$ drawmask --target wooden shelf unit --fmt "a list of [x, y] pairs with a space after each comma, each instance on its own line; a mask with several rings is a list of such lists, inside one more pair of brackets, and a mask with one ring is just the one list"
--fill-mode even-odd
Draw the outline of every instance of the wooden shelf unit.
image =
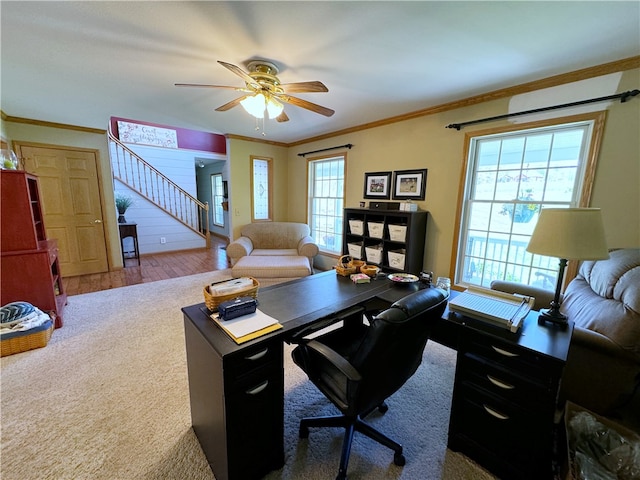
[[37, 177], [24, 171], [0, 170], [1, 200], [0, 222], [1, 227], [0, 244], [1, 263], [0, 268], [0, 301], [2, 305], [16, 301], [26, 301], [46, 312], [54, 312], [56, 317], [55, 322], [56, 329], [63, 325], [63, 311], [67, 298], [62, 281], [58, 257], [58, 247], [56, 239], [47, 239]]
[[[426, 236], [428, 212], [424, 211], [411, 212], [395, 210], [376, 210], [360, 208], [344, 208], [343, 255], [352, 255], [354, 246], [360, 248], [360, 258], [370, 264], [376, 265], [388, 272], [406, 272], [418, 275], [423, 268], [423, 260]], [[404, 266], [396, 264], [389, 258], [389, 252], [393, 253], [404, 251]], [[382, 245], [380, 259], [373, 259], [366, 249], [377, 245]], [[404, 229], [404, 237], [392, 236], [391, 230], [397, 227]], [[362, 222], [362, 229], [360, 234], [353, 227], [352, 221]], [[375, 237], [374, 226], [378, 227], [379, 234]]]

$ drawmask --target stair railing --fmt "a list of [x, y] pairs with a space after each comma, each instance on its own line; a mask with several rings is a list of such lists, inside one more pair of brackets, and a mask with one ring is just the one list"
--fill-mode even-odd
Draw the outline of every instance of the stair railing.
[[109, 150], [111, 158], [113, 177], [123, 183], [206, 240], [206, 246], [210, 249], [209, 214], [209, 205], [199, 201], [125, 145], [113, 135], [110, 127], [108, 130]]

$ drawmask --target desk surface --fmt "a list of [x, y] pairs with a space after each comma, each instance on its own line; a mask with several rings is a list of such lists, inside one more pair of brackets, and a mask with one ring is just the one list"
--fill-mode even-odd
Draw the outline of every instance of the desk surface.
[[[185, 307], [182, 310], [222, 356], [226, 355], [268, 339], [276, 337], [288, 338], [308, 325], [351, 307], [378, 299], [382, 305], [389, 305], [403, 297], [424, 287], [420, 284], [399, 285], [381, 277], [364, 284], [355, 284], [349, 278], [338, 275], [333, 271], [328, 271], [262, 289], [258, 293], [259, 310], [279, 320], [282, 325], [282, 329], [251, 341], [238, 345], [205, 315], [206, 308], [204, 303]], [[438, 323], [434, 327], [432, 339], [456, 350], [458, 330], [463, 325], [512, 342], [522, 347], [537, 351], [542, 354], [565, 361], [567, 353], [566, 344], [570, 341], [572, 328], [562, 330], [553, 325], [537, 325], [538, 312], [530, 312], [518, 333], [514, 334], [505, 329], [452, 312], [447, 309]], [[458, 293], [453, 291], [450, 295], [454, 296]]]
[[387, 290], [394, 289], [396, 292], [386, 292], [385, 299], [398, 299], [408, 294], [410, 290], [395, 285], [385, 278], [380, 278], [364, 284], [355, 284], [349, 278], [340, 276], [333, 271], [328, 271], [258, 290], [258, 308], [265, 313], [277, 319], [283, 325], [283, 329], [245, 343], [238, 345], [227, 335], [205, 314], [206, 308], [204, 303], [185, 307], [182, 310], [221, 355], [225, 355], [267, 339], [290, 336], [307, 325], [330, 315], [375, 298]]

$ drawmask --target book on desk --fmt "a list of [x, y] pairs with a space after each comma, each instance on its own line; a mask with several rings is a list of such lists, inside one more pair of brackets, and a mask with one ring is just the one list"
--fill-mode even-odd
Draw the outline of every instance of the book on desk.
[[264, 313], [258, 309], [253, 313], [229, 320], [222, 320], [219, 316], [218, 312], [208, 313], [208, 316], [228, 335], [238, 344], [241, 344], [282, 328], [282, 324], [276, 319]]
[[533, 307], [535, 301], [534, 297], [505, 293], [485, 288], [469, 286], [466, 291], [461, 293], [449, 301], [449, 309], [467, 316], [479, 319], [509, 330], [513, 333], [517, 332], [525, 318]]

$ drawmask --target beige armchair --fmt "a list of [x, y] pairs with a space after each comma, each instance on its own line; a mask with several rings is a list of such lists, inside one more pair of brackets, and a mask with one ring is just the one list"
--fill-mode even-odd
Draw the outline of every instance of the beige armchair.
[[[638, 390], [640, 383], [640, 248], [612, 250], [608, 260], [586, 261], [581, 264], [577, 277], [569, 283], [563, 297], [561, 310], [575, 325], [561, 390], [561, 399], [570, 401], [595, 412], [606, 415], [628, 402]], [[553, 298], [554, 292], [511, 282], [493, 281], [490, 288], [497, 290], [535, 296], [535, 309], [547, 308]]]
[[229, 244], [227, 248], [227, 254], [232, 264], [233, 277], [250, 276], [258, 278], [268, 278], [291, 279], [303, 277], [313, 273], [313, 260], [320, 250], [310, 234], [309, 226], [303, 223], [289, 222], [264, 222], [245, 225], [241, 230], [241, 236]]

